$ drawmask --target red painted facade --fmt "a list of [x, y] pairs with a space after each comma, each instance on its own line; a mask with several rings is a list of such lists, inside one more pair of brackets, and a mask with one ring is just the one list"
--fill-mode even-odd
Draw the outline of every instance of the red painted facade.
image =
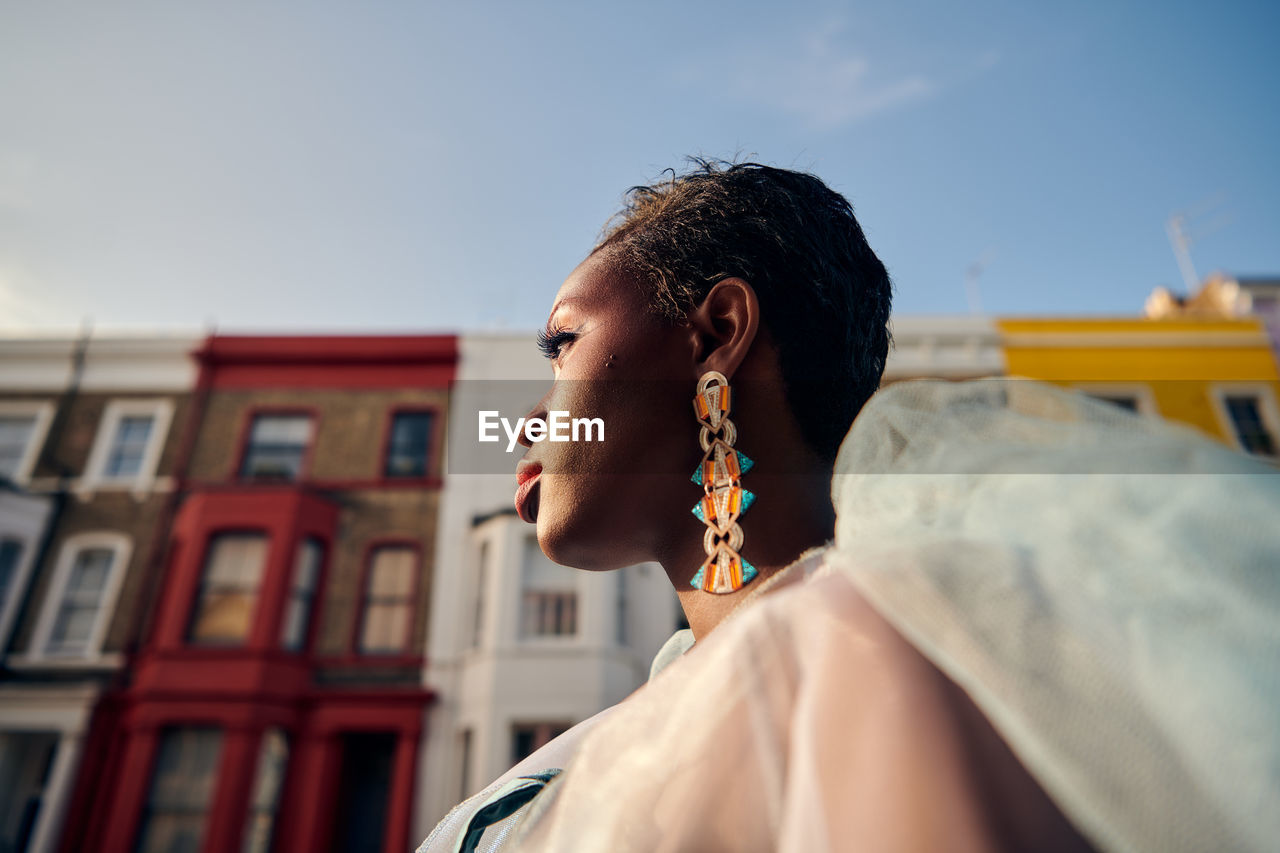
[[[375, 733], [394, 736], [381, 850], [399, 853], [409, 848], [410, 813], [425, 710], [433, 696], [415, 680], [384, 678], [388, 665], [420, 671], [423, 655], [412, 649], [401, 655], [324, 657], [314, 650], [332, 562], [341, 535], [342, 488], [438, 489], [438, 480], [342, 482], [236, 483], [234, 473], [224, 483], [192, 483], [180, 474], [180, 503], [164, 544], [164, 572], [145, 638], [126, 669], [128, 683], [105, 697], [95, 715], [61, 850], [135, 851], [156, 772], [159, 745], [166, 729], [211, 726], [222, 735], [201, 849], [204, 853], [241, 852], [263, 737], [272, 728], [285, 733], [289, 756], [275, 814], [271, 851], [330, 850], [348, 736]], [[200, 387], [215, 396], [221, 389], [290, 389], [448, 388], [456, 361], [456, 340], [451, 336], [402, 337], [211, 338], [196, 355], [201, 364]], [[247, 637], [236, 645], [209, 646], [193, 643], [189, 636], [211, 540], [223, 532], [254, 532], [266, 537], [266, 556]], [[324, 546], [303, 644], [295, 652], [284, 649], [280, 640], [299, 547], [310, 537]], [[344, 677], [335, 683], [320, 676], [327, 665], [340, 664]]]

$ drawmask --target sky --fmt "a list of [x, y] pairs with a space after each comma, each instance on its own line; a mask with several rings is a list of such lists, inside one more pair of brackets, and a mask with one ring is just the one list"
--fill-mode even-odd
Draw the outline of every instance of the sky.
[[[814, 172], [851, 200], [871, 244], [894, 276], [898, 314], [1136, 315], [1153, 286], [1183, 287], [1165, 224], [1173, 213], [1186, 213], [1197, 272], [1280, 275], [1280, 59], [1274, 50], [1280, 7], [1276, 2], [834, 2], [410, 2], [34, 3], [0, 0], [0, 334], [48, 333], [89, 324], [96, 330], [263, 332], [521, 331], [542, 326], [556, 288], [588, 251], [629, 186], [652, 181], [690, 155], [745, 159]], [[966, 278], [977, 267], [977, 304], [967, 295]]]

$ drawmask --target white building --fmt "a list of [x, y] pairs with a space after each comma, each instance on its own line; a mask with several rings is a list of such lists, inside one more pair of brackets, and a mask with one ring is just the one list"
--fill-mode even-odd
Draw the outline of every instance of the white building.
[[[517, 760], [568, 727], [625, 698], [647, 679], [649, 665], [660, 646], [680, 624], [681, 612], [665, 574], [657, 565], [642, 565], [615, 572], [591, 573], [564, 568], [550, 562], [538, 549], [534, 529], [513, 514], [514, 468], [523, 450], [517, 446], [504, 473], [489, 474], [447, 470], [438, 523], [425, 682], [437, 695], [427, 719], [417, 791], [415, 836], [424, 837], [448, 809], [504, 772]], [[512, 419], [523, 415], [551, 384], [550, 366], [539, 354], [532, 335], [461, 335], [457, 378], [450, 407], [449, 443], [476, 436], [478, 409], [493, 409]], [[511, 401], [527, 396], [516, 412]]]

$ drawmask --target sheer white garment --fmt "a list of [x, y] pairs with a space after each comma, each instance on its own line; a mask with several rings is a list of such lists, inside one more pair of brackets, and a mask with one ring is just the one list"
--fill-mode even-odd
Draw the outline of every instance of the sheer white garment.
[[[503, 839], [522, 850], [976, 850], [1073, 844], [1061, 816], [1093, 845], [1106, 850], [1266, 850], [1280, 835], [1280, 474], [1187, 430], [1034, 382], [984, 380], [976, 383], [903, 382], [878, 394], [859, 417], [842, 448], [832, 487], [838, 515], [835, 546], [778, 578], [633, 696], [584, 728], [554, 759], [565, 770], [512, 821]], [[992, 771], [1000, 756], [981, 749], [963, 708], [975, 706], [1017, 759], [1015, 775]], [[1009, 793], [1023, 767], [1057, 807], [1040, 808]]]

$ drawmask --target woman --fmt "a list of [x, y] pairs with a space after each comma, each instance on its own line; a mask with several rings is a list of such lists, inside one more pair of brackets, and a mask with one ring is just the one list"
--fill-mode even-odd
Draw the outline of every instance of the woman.
[[[1268, 803], [1280, 765], [1271, 709], [1277, 694], [1275, 620], [1276, 580], [1256, 570], [1277, 555], [1275, 536], [1261, 526], [1226, 543], [1160, 520], [1161, 549], [1150, 548], [1150, 508], [1200, 516], [1208, 493], [1238, 519], [1265, 518], [1277, 508], [1275, 485], [1249, 461], [1170, 428], [1034, 385], [917, 385], [882, 392], [845, 434], [879, 384], [888, 346], [889, 280], [844, 199], [813, 176], [761, 166], [700, 164], [692, 173], [631, 192], [627, 207], [556, 295], [542, 341], [556, 380], [532, 418], [556, 409], [604, 420], [606, 442], [532, 443], [518, 469], [517, 509], [553, 561], [594, 571], [657, 560], [676, 589], [690, 625], [659, 653], [649, 685], [544, 747], [442, 821], [421, 849], [651, 850], [1034, 849], [1258, 847], [1278, 826]], [[1179, 702], [1171, 691], [1188, 678], [1210, 679], [1214, 696]], [[1245, 725], [1261, 752], [1244, 756], [1236, 733], [1204, 737], [1205, 727]], [[1155, 560], [1164, 576], [1185, 590], [1151, 589]], [[1209, 611], [1179, 622], [1190, 599]], [[1205, 578], [1208, 557], [1217, 558], [1218, 576]], [[1197, 480], [1167, 475], [1169, 471], [1201, 471]], [[1234, 594], [1250, 584], [1251, 603]]]

